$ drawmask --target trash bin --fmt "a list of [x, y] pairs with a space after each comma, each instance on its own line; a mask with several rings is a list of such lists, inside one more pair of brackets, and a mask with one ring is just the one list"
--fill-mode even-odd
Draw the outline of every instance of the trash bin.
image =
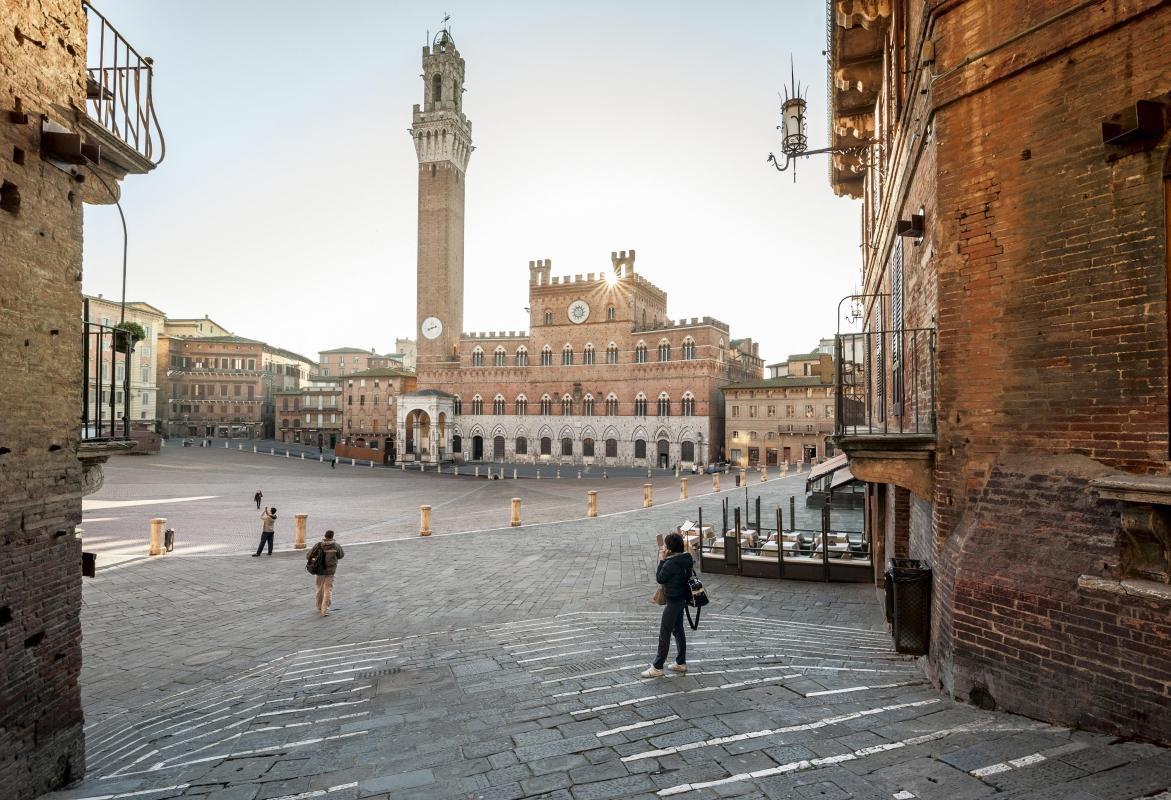
[[735, 477], [735, 486], [740, 488], [741, 484], [741, 477], [738, 473]]
[[932, 582], [932, 570], [915, 559], [892, 559], [885, 575], [885, 609], [887, 621], [892, 625], [896, 653], [925, 656], [929, 650]]
[[167, 528], [164, 533], [164, 549], [167, 553], [173, 551], [174, 543], [174, 537], [175, 533], [174, 529]]
[[82, 552], [82, 573], [83, 577], [96, 577], [96, 553]]

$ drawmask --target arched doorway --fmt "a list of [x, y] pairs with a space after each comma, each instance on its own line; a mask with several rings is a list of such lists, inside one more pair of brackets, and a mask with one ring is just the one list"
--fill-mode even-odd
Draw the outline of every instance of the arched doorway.
[[429, 446], [431, 427], [430, 417], [425, 411], [417, 409], [409, 413], [406, 420], [406, 433], [405, 452], [413, 455], [415, 460], [421, 460], [427, 453]]
[[657, 463], [660, 468], [667, 468], [670, 466], [669, 459], [669, 443], [667, 439], [662, 438], [657, 441]]
[[480, 461], [483, 459], [484, 447], [484, 437], [478, 434], [472, 437], [472, 461]]
[[493, 456], [494, 460], [503, 461], [505, 458], [505, 437], [502, 435], [496, 435], [493, 440]]

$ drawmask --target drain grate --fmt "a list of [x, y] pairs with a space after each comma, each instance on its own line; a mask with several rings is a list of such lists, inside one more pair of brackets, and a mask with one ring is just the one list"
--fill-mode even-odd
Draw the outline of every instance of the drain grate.
[[595, 659], [597, 660], [578, 662], [571, 664], [561, 665], [560, 670], [563, 674], [570, 675], [594, 671], [608, 668], [616, 665], [611, 662], [604, 659]]
[[401, 667], [396, 666], [360, 673], [355, 677], [360, 678], [376, 678], [391, 675], [399, 674], [401, 671]]

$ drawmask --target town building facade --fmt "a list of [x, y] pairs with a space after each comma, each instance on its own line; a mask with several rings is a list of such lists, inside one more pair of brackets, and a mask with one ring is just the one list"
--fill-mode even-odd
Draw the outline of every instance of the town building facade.
[[281, 442], [292, 442], [333, 449], [341, 439], [342, 426], [342, 378], [318, 376], [309, 377], [299, 389], [280, 389], [274, 393], [275, 413], [277, 428], [277, 436]]
[[342, 347], [320, 352], [315, 374], [325, 377], [339, 377], [370, 369], [389, 368], [400, 368], [404, 366], [402, 356], [398, 354], [379, 354], [374, 350], [363, 350], [359, 348]]
[[[92, 358], [88, 366], [88, 397], [91, 404], [109, 404], [111, 400], [111, 385], [115, 386], [112, 398], [116, 408], [122, 409], [125, 380], [128, 370], [130, 391], [129, 418], [132, 422], [153, 428], [158, 419], [157, 402], [158, 398], [156, 361], [159, 335], [164, 326], [165, 312], [143, 302], [127, 302], [125, 309], [125, 321], [139, 323], [146, 337], [135, 344], [129, 363], [112, 357], [115, 343], [113, 337], [102, 337], [100, 358]], [[98, 296], [83, 296], [83, 308], [88, 308], [87, 321], [106, 327], [113, 327], [123, 320], [121, 303]], [[95, 338], [93, 345], [99, 344]]]
[[791, 356], [783, 365], [769, 365], [783, 368], [784, 375], [765, 379], [738, 382], [723, 387], [725, 416], [725, 436], [724, 451], [729, 464], [740, 467], [783, 466], [795, 463], [812, 464], [836, 455], [836, 448], [833, 442], [835, 404], [834, 371], [831, 357], [820, 352]]
[[167, 318], [163, 332], [170, 336], [191, 337], [231, 336], [233, 332], [206, 316], [202, 318]]
[[397, 438], [403, 458], [410, 460], [529, 461], [608, 465], [665, 466], [703, 464], [715, 457], [723, 441], [722, 386], [739, 376], [760, 378], [762, 361], [750, 339], [733, 343], [728, 325], [708, 317], [673, 320], [667, 314], [667, 294], [635, 271], [635, 250], [611, 253], [610, 261], [594, 273], [555, 277], [550, 260], [529, 261], [529, 330], [463, 333], [463, 246], [465, 178], [471, 147], [471, 125], [462, 109], [465, 64], [447, 30], [423, 50], [424, 103], [414, 107], [412, 134], [418, 160], [417, 369], [419, 392], [404, 397], [399, 405]]
[[1171, 669], [1171, 479], [1168, 475], [1168, 245], [1171, 222], [1171, 81], [1166, 54], [1171, 46], [1171, 5], [1162, 2], [1037, 4], [1020, 0], [918, 4], [834, 0], [830, 4], [830, 114], [833, 139], [831, 182], [838, 194], [862, 200], [863, 288], [849, 303], [860, 332], [839, 337], [839, 349], [856, 346], [856, 358], [838, 358], [837, 440], [854, 476], [867, 482], [867, 520], [877, 558], [914, 557], [933, 569], [931, 632], [925, 665], [929, 676], [954, 697], [1071, 726], [1171, 742], [1167, 687]]
[[398, 367], [379, 367], [349, 374], [340, 380], [342, 385], [342, 439], [336, 448], [337, 456], [392, 463], [396, 460], [398, 399], [416, 389], [416, 377], [414, 373]]

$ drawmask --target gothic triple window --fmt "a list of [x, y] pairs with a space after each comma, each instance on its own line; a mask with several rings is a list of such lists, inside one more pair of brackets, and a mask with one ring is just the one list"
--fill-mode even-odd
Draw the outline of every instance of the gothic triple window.
[[574, 354], [572, 345], [566, 344], [563, 349], [562, 354], [562, 365], [572, 365], [574, 361]]
[[694, 415], [694, 406], [695, 402], [694, 397], [690, 391], [684, 394], [681, 405], [681, 411], [683, 416], [690, 417]]
[[545, 345], [542, 350], [541, 355], [541, 366], [552, 366], [552, 351], [550, 345]]
[[606, 397], [606, 416], [616, 416], [618, 413], [618, 400], [615, 394], [611, 393]]
[[473, 351], [472, 356], [472, 367], [483, 367], [484, 354], [483, 349], [477, 346]]
[[588, 365], [593, 365], [595, 362], [595, 349], [592, 343], [587, 343], [583, 352], [583, 364]]
[[582, 414], [586, 416], [594, 416], [594, 399], [592, 394], [587, 394], [583, 400]]
[[659, 342], [658, 349], [658, 360], [661, 362], [670, 361], [670, 353], [671, 349], [668, 341], [664, 339]]
[[472, 415], [483, 415], [483, 402], [482, 397], [477, 393], [472, 400], [472, 409], [471, 411]]
[[682, 356], [683, 360], [695, 360], [695, 342], [690, 336], [684, 340], [682, 347]]
[[659, 395], [658, 402], [658, 416], [663, 417], [670, 416], [670, 400], [668, 395], [664, 392]]
[[522, 367], [528, 367], [528, 355], [527, 348], [522, 346], [516, 350], [516, 365]]
[[493, 405], [493, 413], [496, 415], [505, 415], [505, 398], [499, 394], [494, 398]]
[[645, 395], [640, 392], [635, 399], [634, 412], [634, 416], [645, 417], [647, 413], [647, 399]]
[[547, 394], [542, 396], [540, 403], [540, 414], [544, 416], [549, 416], [552, 412], [552, 404], [551, 397]]
[[647, 349], [645, 343], [641, 341], [639, 341], [635, 349], [635, 363], [647, 363]]
[[606, 364], [618, 364], [618, 346], [612, 342], [607, 346], [606, 355]]
[[506, 366], [506, 353], [503, 347], [499, 346], [494, 350], [494, 361], [493, 359], [494, 366], [501, 367]]
[[568, 416], [572, 415], [573, 398], [567, 394], [561, 398], [561, 414], [564, 416]]
[[527, 413], [527, 399], [525, 395], [521, 394], [516, 398], [515, 405], [515, 413], [519, 416], [525, 416]]

